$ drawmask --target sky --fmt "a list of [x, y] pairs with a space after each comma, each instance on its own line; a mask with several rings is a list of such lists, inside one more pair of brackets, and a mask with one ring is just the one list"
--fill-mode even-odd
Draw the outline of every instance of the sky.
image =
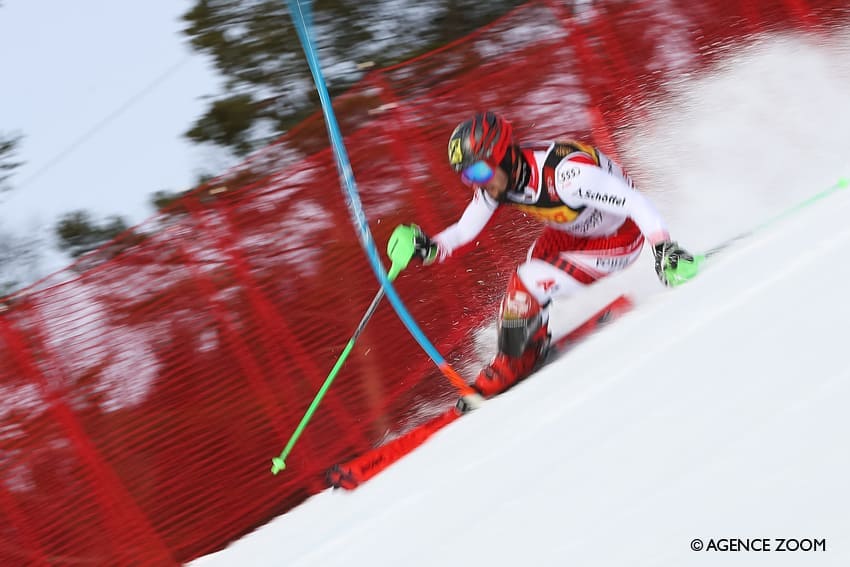
[[193, 3], [189, 0], [150, 0], [134, 3], [97, 0], [46, 3], [38, 0], [3, 0], [0, 6], [0, 67], [3, 71], [3, 103], [0, 107], [0, 131], [24, 134], [18, 157], [26, 163], [11, 180], [16, 190], [0, 197], [0, 227], [17, 231], [51, 226], [62, 213], [83, 208], [101, 217], [117, 213], [134, 225], [152, 215], [154, 210], [148, 203], [150, 194], [158, 190], [183, 190], [191, 187], [201, 171], [220, 172], [228, 165], [219, 151], [195, 147], [181, 136], [205, 110], [204, 96], [219, 93], [219, 79], [206, 58], [191, 51], [181, 33], [180, 17]]
[[[850, 359], [847, 355], [847, 296], [850, 189], [839, 190], [813, 205], [778, 220], [778, 216], [850, 174], [850, 118], [842, 111], [850, 84], [850, 41], [846, 35], [812, 41], [794, 37], [768, 37], [720, 64], [712, 73], [677, 86], [651, 113], [645, 128], [618, 141], [669, 222], [674, 237], [691, 250], [702, 250], [757, 227], [756, 233], [709, 262], [701, 275], [683, 287], [667, 291], [657, 283], [648, 251], [633, 267], [567, 302], [553, 304], [552, 325], [563, 331], [580, 310], [588, 312], [624, 290], [637, 300], [637, 308], [513, 389], [437, 433], [426, 444], [353, 492], [327, 490], [217, 553], [195, 560], [192, 567], [247, 566], [551, 566], [850, 565], [850, 452], [846, 451], [850, 432]], [[820, 546], [826, 550], [782, 552], [782, 540]], [[721, 551], [731, 540], [748, 540], [761, 551]]]

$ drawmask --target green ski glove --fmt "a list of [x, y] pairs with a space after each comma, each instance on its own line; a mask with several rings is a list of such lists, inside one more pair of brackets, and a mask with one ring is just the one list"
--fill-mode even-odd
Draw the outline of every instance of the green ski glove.
[[672, 287], [679, 285], [691, 279], [697, 275], [700, 265], [705, 258], [704, 256], [695, 256], [682, 248], [675, 241], [664, 241], [654, 245], [655, 263], [655, 270], [661, 282], [665, 285]]

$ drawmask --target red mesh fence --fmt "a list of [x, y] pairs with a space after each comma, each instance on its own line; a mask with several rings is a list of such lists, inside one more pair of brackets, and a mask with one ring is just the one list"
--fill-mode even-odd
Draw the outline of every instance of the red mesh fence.
[[[324, 471], [445, 408], [455, 395], [386, 304], [380, 307], [278, 478], [269, 473], [270, 457], [279, 452], [327, 375], [378, 288], [352, 228], [320, 117], [315, 115], [261, 153], [80, 262], [4, 302], [0, 332], [0, 565], [162, 565], [182, 562], [222, 546], [325, 488]], [[546, 139], [566, 135], [593, 140], [614, 155], [617, 130], [639, 126], [643, 106], [681, 73], [698, 71], [745, 35], [798, 28], [815, 33], [846, 21], [845, 0], [725, 1], [610, 1], [574, 15], [554, 1], [529, 3], [469, 37], [397, 67], [374, 72], [335, 102], [368, 220], [381, 248], [396, 223], [416, 221], [432, 234], [457, 219], [469, 196], [445, 163], [445, 144], [451, 129], [474, 109], [491, 108], [511, 116], [522, 139]], [[462, 371], [470, 332], [492, 317], [507, 277], [539, 229], [520, 214], [508, 212], [461, 257], [441, 267], [411, 267], [396, 283], [400, 294], [435, 345]]]

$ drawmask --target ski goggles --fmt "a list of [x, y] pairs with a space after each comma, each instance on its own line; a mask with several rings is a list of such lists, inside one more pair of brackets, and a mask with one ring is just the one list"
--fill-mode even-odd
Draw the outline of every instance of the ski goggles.
[[485, 161], [478, 161], [462, 170], [461, 175], [461, 179], [463, 183], [469, 186], [485, 184], [491, 180], [495, 173], [494, 169]]

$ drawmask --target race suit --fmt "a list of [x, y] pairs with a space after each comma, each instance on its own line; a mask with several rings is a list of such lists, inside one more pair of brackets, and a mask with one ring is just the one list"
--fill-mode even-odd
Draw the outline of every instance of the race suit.
[[645, 238], [652, 244], [669, 239], [667, 227], [653, 204], [635, 189], [632, 181], [619, 166], [593, 146], [573, 141], [559, 141], [544, 145], [523, 146], [520, 150], [530, 166], [529, 182], [522, 192], [508, 190], [503, 202], [493, 199], [482, 188], [476, 188], [474, 197], [458, 221], [438, 234], [432, 239], [438, 244], [437, 261], [443, 261], [458, 248], [473, 241], [485, 226], [501, 204], [509, 205], [543, 221], [546, 227], [529, 251], [527, 260], [517, 268], [517, 276], [542, 306], [553, 297], [567, 295], [612, 273], [622, 270], [634, 262], [640, 254]]

